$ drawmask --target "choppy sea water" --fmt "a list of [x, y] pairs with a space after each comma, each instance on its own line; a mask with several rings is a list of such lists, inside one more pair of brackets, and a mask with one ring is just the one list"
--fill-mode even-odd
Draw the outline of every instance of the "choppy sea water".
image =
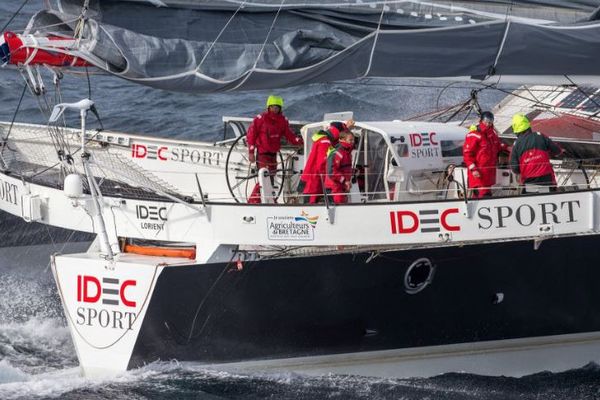
[[[314, 377], [283, 373], [244, 375], [209, 369], [190, 363], [155, 363], [108, 380], [93, 380], [80, 377], [75, 353], [48, 265], [48, 254], [62, 249], [62, 245], [35, 246], [28, 238], [27, 245], [15, 250], [0, 250], [0, 399], [156, 399], [449, 399], [600, 399], [600, 367], [594, 363], [563, 373], [541, 373], [521, 378], [492, 377], [455, 373], [430, 378], [384, 379], [330, 375]], [[162, 92], [101, 75], [91, 74], [91, 93], [101, 115], [105, 128], [129, 132], [202, 140], [217, 140], [222, 133], [221, 116], [252, 116], [260, 111], [268, 93], [260, 92], [196, 95]], [[447, 83], [433, 82], [379, 81], [366, 83], [348, 82], [332, 84], [319, 84], [277, 91], [286, 101], [285, 112], [290, 119], [312, 121], [320, 119], [324, 111], [354, 111], [357, 120], [378, 120], [401, 119], [467, 100], [469, 90], [463, 83], [443, 88]], [[3, 68], [0, 72], [0, 120], [12, 120], [23, 86], [20, 75]], [[75, 101], [89, 95], [86, 77], [66, 76], [63, 82], [64, 101]], [[16, 117], [16, 121], [40, 123], [46, 122], [33, 98], [26, 96]], [[29, 3], [9, 27], [16, 31], [23, 29], [29, 17], [43, 2], [36, 0]], [[21, 4], [22, 0], [3, 0], [0, 4], [0, 26], [4, 24]], [[480, 98], [483, 107], [490, 107], [504, 97], [502, 92], [483, 91]], [[27, 238], [35, 237], [35, 233], [17, 233]], [[0, 226], [6, 217], [0, 213]], [[75, 243], [72, 251], [80, 251]]]

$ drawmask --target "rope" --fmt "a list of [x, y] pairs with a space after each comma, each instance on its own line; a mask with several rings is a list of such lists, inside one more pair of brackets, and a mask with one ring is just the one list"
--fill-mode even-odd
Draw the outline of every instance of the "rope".
[[30, 0], [24, 0], [24, 1], [21, 5], [11, 17], [9, 20], [3, 27], [0, 31], [0, 33], [5, 31], [6, 29], [14, 19], [20, 12], [23, 8], [29, 1]]
[[88, 99], [92, 100], [92, 93], [90, 77], [88, 68], [89, 67], [85, 66], [85, 71], [87, 80], [88, 92]]
[[510, 17], [512, 13], [513, 0], [511, 1], [507, 8], [507, 11], [505, 17], [505, 21], [506, 25], [503, 36], [500, 43], [494, 62], [488, 71], [488, 77], [494, 75], [495, 75], [495, 69], [498, 62], [503, 51], [503, 50], [509, 30], [511, 23]]
[[5, 143], [9, 138], [11, 134], [13, 126], [15, 121], [24, 97], [24, 95], [27, 89], [27, 85], [24, 85], [19, 101], [12, 118], [6, 137], [2, 138]]
[[196, 70], [197, 71], [199, 70], [203, 63], [210, 53], [214, 46], [230, 24], [238, 13], [244, 6], [247, 2], [244, 0], [239, 6], [221, 30], [215, 39], [211, 44], [204, 55], [197, 67]]
[[253, 67], [242, 81], [237, 85], [231, 89], [232, 91], [238, 88], [244, 84], [250, 77], [255, 69], [265, 48], [271, 33], [272, 33], [273, 29], [282, 9], [285, 0], [282, 0], [277, 11], [264, 41], [254, 63]]
[[366, 77], [369, 73], [371, 68], [375, 50], [379, 35], [383, 17], [386, 7], [387, 7], [384, 0], [384, 4], [382, 5], [382, 9], [378, 23], [377, 29], [376, 30], [372, 48], [370, 53], [369, 62], [366, 70], [362, 77]]
[[565, 78], [573, 85], [575, 86], [577, 90], [584, 94], [591, 102], [599, 108], [600, 108], [600, 104], [596, 102], [593, 98], [594, 97], [589, 96], [585, 91], [580, 88], [580, 86], [575, 83], [569, 76], [565, 74]]
[[[189, 333], [187, 339], [187, 343], [189, 343], [193, 337], [194, 330], [198, 316], [206, 301], [209, 297], [226, 272], [228, 271], [231, 264], [232, 264], [237, 252], [233, 252], [231, 259], [227, 262], [217, 278], [213, 283], [199, 304], [194, 315], [194, 317], [191, 324]], [[200, 334], [204, 327], [204, 323], [202, 328], [198, 334]], [[209, 315], [207, 319], [211, 316]]]

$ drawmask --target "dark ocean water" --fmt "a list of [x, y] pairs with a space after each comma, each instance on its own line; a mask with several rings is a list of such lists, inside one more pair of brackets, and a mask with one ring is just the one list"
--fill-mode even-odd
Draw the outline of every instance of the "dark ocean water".
[[[13, 252], [0, 251], [0, 399], [157, 399], [449, 399], [600, 399], [600, 367], [594, 364], [560, 374], [542, 373], [521, 378], [489, 377], [456, 373], [426, 379], [420, 378], [398, 380], [340, 376], [307, 377], [293, 374], [240, 375], [198, 367], [193, 364], [159, 363], [129, 372], [111, 380], [89, 380], [79, 376], [76, 357], [48, 265], [48, 254], [61, 249], [57, 244], [41, 247], [25, 246]], [[101, 114], [105, 128], [145, 134], [204, 140], [218, 139], [222, 133], [221, 116], [252, 116], [261, 110], [268, 92], [261, 92], [196, 95], [162, 92], [94, 73], [91, 77], [91, 93]], [[443, 90], [444, 82], [377, 81], [366, 84], [353, 82], [311, 85], [277, 91], [286, 99], [286, 115], [291, 119], [319, 120], [324, 112], [353, 110], [357, 120], [400, 119], [466, 100], [469, 92], [462, 83]], [[24, 83], [15, 71], [3, 68], [0, 72], [0, 120], [12, 120]], [[86, 77], [66, 76], [63, 82], [64, 101], [75, 101], [88, 96], [88, 86]], [[26, 96], [16, 121], [44, 123], [45, 119], [31, 96]], [[16, 31], [22, 30], [28, 18], [40, 5], [42, 1], [32, 0], [9, 27]], [[6, 22], [22, 2], [18, 0], [1, 0], [0, 5], [0, 26]], [[481, 103], [489, 108], [503, 97], [503, 93], [488, 91], [481, 94]], [[0, 227], [6, 217], [0, 214]]]

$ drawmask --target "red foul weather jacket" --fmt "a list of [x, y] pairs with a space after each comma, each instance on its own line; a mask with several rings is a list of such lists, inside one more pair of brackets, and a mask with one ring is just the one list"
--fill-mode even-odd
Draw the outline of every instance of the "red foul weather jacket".
[[326, 188], [331, 189], [333, 193], [342, 193], [346, 191], [344, 185], [351, 180], [352, 174], [352, 155], [353, 145], [345, 142], [340, 142], [333, 151], [331, 151], [327, 158], [326, 177], [325, 184]]
[[252, 153], [257, 150], [259, 154], [276, 154], [281, 149], [281, 138], [284, 136], [290, 144], [297, 145], [302, 143], [301, 137], [296, 136], [290, 127], [287, 119], [281, 113], [272, 113], [267, 111], [255, 117], [248, 130], [247, 137], [249, 152]]
[[520, 173], [521, 184], [531, 179], [549, 175], [552, 179], [552, 182], [556, 183], [554, 172], [550, 160], [550, 156], [558, 156], [563, 152], [562, 148], [546, 136], [538, 132], [529, 132], [520, 134], [514, 144], [511, 152], [510, 163], [513, 172]]
[[304, 191], [305, 194], [316, 194], [318, 195], [323, 193], [323, 188], [322, 183], [325, 179], [327, 157], [330, 149], [337, 143], [332, 134], [324, 131], [319, 131], [312, 136], [313, 144], [302, 175], [301, 180], [305, 182]]
[[[472, 127], [466, 137], [463, 149], [463, 155], [464, 161], [468, 169], [468, 183], [469, 187], [489, 187], [496, 183], [496, 169], [499, 151], [508, 151], [509, 147], [500, 141], [493, 127], [489, 127], [481, 123], [477, 126]], [[479, 179], [472, 175], [476, 169], [480, 174]]]

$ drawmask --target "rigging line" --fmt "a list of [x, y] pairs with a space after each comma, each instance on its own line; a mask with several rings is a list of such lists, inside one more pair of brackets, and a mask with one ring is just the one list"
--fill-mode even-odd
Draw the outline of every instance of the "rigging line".
[[3, 27], [0, 31], [0, 32], [4, 32], [6, 29], [14, 19], [20, 12], [23, 8], [29, 1], [30, 0], [24, 0], [24, 1], [21, 5], [12, 16], [9, 20]]
[[[20, 98], [12, 118], [6, 137], [2, 138], [3, 142], [6, 142], [9, 138], [11, 134], [13, 126], [15, 121], [24, 97], [24, 95], [27, 89], [27, 85], [24, 85], [23, 88]], [[4, 149], [4, 147], [2, 147], [2, 152]]]
[[[71, 240], [75, 233], [78, 233], [78, 231], [72, 230], [60, 249], [56, 252], [53, 254], [62, 254], [67, 245], [71, 244]], [[51, 261], [49, 261], [44, 272], [47, 272], [48, 270], [51, 266]], [[82, 217], [79, 221], [77, 225], [79, 225], [83, 219], [85, 217]], [[44, 225], [48, 226], [45, 224], [44, 224]]]
[[88, 99], [92, 100], [92, 93], [90, 77], [89, 73], [88, 66], [85, 66], [85, 71], [87, 80], [88, 92]]
[[[448, 85], [435, 85], [421, 84], [401, 83], [383, 82], [385, 83], [369, 82], [363, 82], [359, 80], [355, 82], [349, 82], [345, 81], [335, 82], [336, 85], [347, 85], [378, 86], [395, 87], [418, 88], [444, 89], [463, 90], [471, 90], [475, 88], [475, 85], [484, 86], [483, 89], [496, 89], [495, 84], [486, 84], [479, 82], [473, 84], [473, 86], [460, 86], [448, 87]], [[568, 89], [558, 91], [551, 89], [543, 89], [540, 88], [536, 89], [528, 89], [533, 92], [550, 93], [555, 92], [559, 94], [571, 92]], [[521, 87], [506, 87], [505, 90], [517, 90]], [[375, 79], [373, 78], [367, 78], [366, 80]], [[459, 83], [458, 81], [453, 83]]]
[[488, 72], [488, 77], [495, 75], [495, 73], [496, 67], [501, 56], [505, 45], [509, 30], [511, 24], [511, 20], [509, 18], [506, 23], [506, 25], [502, 39], [500, 44], [493, 64], [490, 68]]
[[453, 118], [464, 110], [468, 109], [470, 104], [472, 103], [473, 99], [471, 96], [467, 101], [463, 103], [460, 107], [445, 120], [446, 123], [452, 120]]
[[459, 103], [453, 104], [447, 107], [442, 109], [438, 108], [432, 111], [410, 115], [409, 117], [405, 118], [405, 120], [417, 120], [424, 117], [428, 116], [432, 116], [433, 117], [429, 120], [437, 118], [444, 114], [449, 112], [454, 109], [463, 105], [462, 101], [461, 103]]
[[510, 17], [512, 13], [513, 0], [511, 1], [507, 8], [505, 16], [505, 20], [506, 26], [495, 57], [493, 64], [489, 67], [487, 78], [491, 76], [495, 75], [496, 67], [503, 51], [511, 23]]
[[462, 121], [459, 125], [462, 126], [465, 122], [470, 116], [472, 111], [473, 111], [473, 108], [469, 108], [465, 116]]
[[240, 83], [230, 90], [232, 91], [238, 88], [244, 84], [250, 77], [255, 69], [266, 46], [268, 40], [274, 28], [276, 22], [279, 16], [284, 4], [285, 0], [281, 0], [277, 13], [276, 13], [265, 39], [259, 52], [252, 68]]
[[385, 0], [382, 6], [382, 10], [379, 19], [378, 25], [376, 30], [372, 48], [370, 53], [369, 62], [366, 70], [362, 77], [366, 77], [369, 73], [371, 68], [375, 50], [377, 44], [378, 38], [379, 35], [383, 17], [387, 6]]
[[[536, 103], [540, 103], [541, 101], [533, 94], [528, 86], [524, 86], [525, 89], [529, 94], [534, 99]], [[551, 109], [549, 109], [548, 112], [549, 112], [555, 116], [560, 118], [560, 114], [555, 111]]]
[[548, 104], [541, 102], [536, 102], [531, 99], [521, 95], [519, 95], [515, 93], [508, 90], [502, 89], [494, 85], [490, 85], [481, 83], [481, 85], [485, 86], [485, 88], [497, 90], [503, 93], [514, 96], [515, 97], [523, 99], [545, 108], [550, 108], [554, 107], [550, 104]]
[[586, 96], [593, 104], [600, 108], [600, 104], [593, 99], [593, 97], [588, 94], [583, 90], [580, 87], [580, 86], [575, 83], [569, 76], [565, 74], [565, 78], [573, 85], [577, 88], [576, 89]]
[[455, 83], [458, 83], [456, 82], [450, 82], [450, 83], [444, 86], [438, 95], [437, 99], [436, 100], [436, 109], [438, 109], [440, 108], [439, 103], [442, 95], [446, 89], [447, 89]]
[[[68, 25], [74, 22], [78, 21], [79, 18], [75, 18], [73, 19], [66, 19], [63, 21], [54, 24], [42, 25], [36, 25], [36, 30], [43, 31], [41, 30], [46, 30], [49, 28], [55, 27], [57, 26]], [[52, 31], [55, 33], [61, 33], [65, 35], [66, 36], [72, 33], [71, 29], [67, 30], [62, 31], [58, 30]], [[24, 30], [15, 30], [12, 32], [16, 33], [23, 34], [28, 34], [27, 29], [22, 29]]]
[[[532, 99], [517, 94], [513, 92], [508, 91], [495, 87], [490, 87], [491, 89], [495, 89], [502, 92], [515, 97], [526, 100], [533, 103], [534, 105], [538, 105], [546, 109], [546, 111], [551, 113], [557, 116], [561, 116], [558, 114], [551, 109], [555, 106], [544, 103], [540, 101], [532, 101]], [[577, 124], [573, 122], [568, 122], [572, 125], [582, 128], [591, 132], [594, 130]], [[596, 115], [591, 115], [587, 117], [590, 118], [594, 117]], [[572, 84], [579, 88], [575, 83]], [[570, 80], [566, 75], [564, 76]], [[584, 92], [583, 92], [586, 96], [588, 95]], [[569, 113], [565, 113], [569, 115]]]
[[189, 343], [194, 335], [193, 335], [196, 322], [200, 312], [209, 296], [213, 293], [212, 292], [220, 281], [221, 279], [228, 270], [230, 265], [232, 264], [235, 257], [238, 251], [234, 251], [232, 255], [230, 260], [225, 264], [225, 266], [219, 275], [213, 283], [199, 304], [194, 315], [194, 317], [191, 324], [189, 333], [187, 339], [187, 343]]
[[222, 35], [241, 9], [243, 8], [246, 3], [246, 1], [244, 0], [235, 11], [227, 22], [223, 27], [215, 39], [211, 44], [204, 55], [197, 67], [195, 71], [198, 71], [213, 48]]

